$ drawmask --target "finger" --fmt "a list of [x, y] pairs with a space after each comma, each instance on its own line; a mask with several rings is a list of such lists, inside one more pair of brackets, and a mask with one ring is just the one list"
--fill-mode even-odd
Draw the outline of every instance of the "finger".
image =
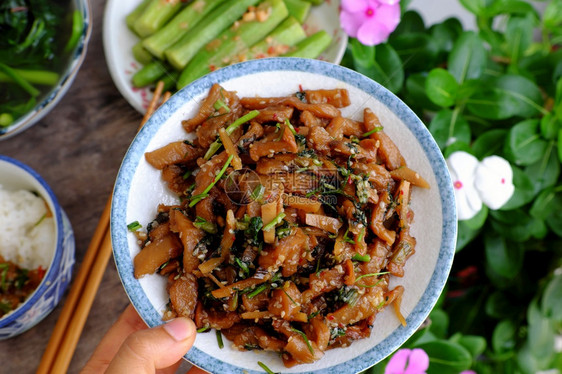
[[132, 334], [126, 339], [109, 366], [106, 373], [115, 373], [115, 374], [127, 372], [142, 373], [153, 373], [157, 369], [167, 368], [177, 363], [187, 352], [191, 347], [195, 339], [196, 331], [194, 323], [190, 320], [185, 318], [177, 318], [163, 325], [150, 329], [144, 330], [140, 330]]
[[194, 366], [185, 374], [209, 374], [209, 372], [203, 370], [195, 366]]
[[81, 373], [84, 374], [104, 372], [126, 338], [137, 330], [147, 329], [147, 326], [130, 303], [128, 306], [102, 339]]

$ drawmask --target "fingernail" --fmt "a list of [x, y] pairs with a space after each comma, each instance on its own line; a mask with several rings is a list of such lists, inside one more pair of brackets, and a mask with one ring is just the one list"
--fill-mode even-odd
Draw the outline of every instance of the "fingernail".
[[164, 326], [164, 328], [169, 335], [175, 340], [179, 342], [186, 340], [189, 336], [193, 334], [193, 323], [187, 319], [183, 318], [177, 318], [167, 322]]

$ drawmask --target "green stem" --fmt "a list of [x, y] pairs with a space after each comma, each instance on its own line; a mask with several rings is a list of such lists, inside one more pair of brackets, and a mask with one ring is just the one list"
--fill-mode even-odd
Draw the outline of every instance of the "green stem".
[[33, 97], [37, 97], [41, 92], [34, 87], [26, 80], [13, 69], [10, 67], [0, 62], [0, 71], [7, 75], [9, 77], [23, 89], [27, 92]]
[[[39, 70], [33, 70], [11, 69], [16, 73], [22, 78], [31, 84], [37, 84], [41, 85], [52, 86], [56, 84], [60, 77], [56, 72]], [[16, 82], [10, 76], [0, 71], [0, 82]]]
[[[225, 129], [226, 133], [230, 135], [239, 127], [243, 124], [249, 121], [254, 118], [259, 114], [259, 110], [254, 110], [249, 112], [236, 120]], [[208, 160], [221, 148], [222, 144], [219, 140], [215, 140], [217, 141], [213, 142], [204, 156], [204, 160]]]
[[189, 207], [192, 207], [202, 200], [207, 196], [209, 192], [212, 188], [221, 178], [230, 164], [233, 158], [233, 155], [230, 155], [226, 162], [219, 173], [215, 178], [213, 182], [205, 189], [203, 193], [199, 195], [194, 199], [190, 202]]
[[69, 52], [75, 48], [82, 34], [83, 28], [84, 26], [82, 14], [77, 9], [73, 13], [73, 19], [71, 35], [64, 50], [65, 52]]

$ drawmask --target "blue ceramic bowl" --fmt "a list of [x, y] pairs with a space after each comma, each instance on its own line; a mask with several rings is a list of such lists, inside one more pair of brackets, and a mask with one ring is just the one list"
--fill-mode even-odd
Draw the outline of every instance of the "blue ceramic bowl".
[[10, 338], [22, 333], [36, 325], [53, 310], [61, 299], [71, 279], [74, 261], [75, 247], [74, 235], [69, 220], [61, 208], [53, 192], [42, 177], [31, 168], [14, 159], [0, 155], [0, 183], [4, 190], [12, 191], [25, 189], [37, 193], [45, 200], [53, 214], [56, 233], [54, 247], [45, 249], [52, 251], [52, 259], [44, 277], [37, 289], [15, 310], [0, 319], [0, 340]]
[[140, 249], [133, 234], [127, 231], [127, 224], [136, 221], [144, 225], [154, 219], [158, 203], [177, 204], [177, 198], [162, 182], [159, 171], [152, 168], [144, 159], [144, 154], [175, 140], [187, 138], [180, 121], [194, 115], [213, 83], [220, 83], [225, 89], [237, 91], [239, 96], [278, 96], [292, 94], [300, 89], [347, 88], [353, 105], [341, 111], [344, 116], [362, 120], [363, 109], [368, 106], [377, 114], [386, 132], [398, 146], [410, 167], [420, 173], [432, 186], [428, 190], [416, 188], [412, 191], [411, 205], [415, 215], [412, 231], [417, 240], [416, 253], [407, 262], [403, 279], [392, 277], [391, 288], [400, 284], [406, 287], [401, 310], [407, 321], [407, 327], [401, 326], [391, 307], [378, 314], [370, 338], [353, 342], [350, 347], [333, 349], [326, 352], [323, 358], [314, 364], [285, 368], [276, 354], [235, 351], [226, 341], [224, 349], [218, 349], [215, 334], [198, 334], [195, 345], [185, 357], [194, 364], [213, 373], [263, 373], [256, 361], [262, 361], [275, 372], [292, 373], [356, 373], [373, 365], [386, 357], [403, 344], [424, 321], [435, 304], [446, 282], [454, 255], [457, 221], [453, 190], [445, 162], [439, 149], [425, 126], [403, 102], [379, 84], [364, 76], [346, 68], [322, 61], [292, 58], [277, 58], [250, 61], [221, 69], [198, 80], [180, 91], [156, 111], [134, 140], [125, 157], [118, 175], [114, 191], [111, 218], [111, 232], [115, 259], [122, 282], [134, 306], [149, 326], [162, 324], [161, 316], [169, 299], [165, 289], [166, 280], [158, 275], [145, 276], [139, 280], [133, 277], [133, 259]]
[[72, 0], [74, 7], [82, 14], [83, 20], [83, 26], [81, 35], [79, 40], [67, 63], [67, 65], [60, 75], [59, 82], [45, 95], [37, 103], [28, 113], [17, 119], [7, 127], [0, 127], [0, 140], [6, 139], [20, 133], [34, 125], [53, 109], [66, 93], [72, 84], [77, 73], [86, 55], [88, 42], [90, 37], [92, 26], [92, 19], [91, 8], [89, 0]]

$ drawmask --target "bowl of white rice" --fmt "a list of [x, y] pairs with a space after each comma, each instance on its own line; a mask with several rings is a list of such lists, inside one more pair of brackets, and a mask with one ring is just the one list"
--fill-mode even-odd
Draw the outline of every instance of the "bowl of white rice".
[[[22, 333], [37, 324], [53, 310], [61, 299], [71, 279], [74, 262], [75, 245], [74, 236], [69, 220], [59, 204], [53, 192], [42, 177], [31, 168], [14, 159], [0, 155], [0, 238], [0, 306], [3, 310], [0, 319], [0, 340], [7, 339]], [[29, 283], [34, 280], [38, 285], [31, 290]], [[22, 298], [21, 291], [27, 287], [29, 291]], [[13, 301], [17, 293], [23, 300]]]

